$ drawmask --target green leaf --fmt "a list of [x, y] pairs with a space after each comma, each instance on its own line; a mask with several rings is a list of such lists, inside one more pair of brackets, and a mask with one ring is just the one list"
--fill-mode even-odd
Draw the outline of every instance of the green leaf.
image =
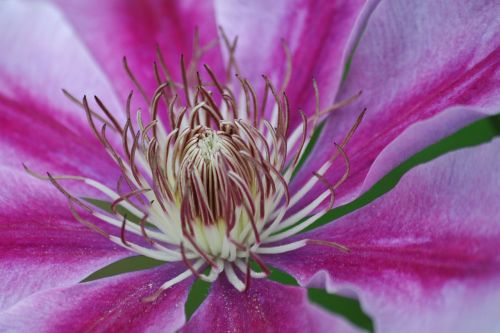
[[[373, 323], [371, 319], [362, 309], [359, 300], [336, 294], [329, 294], [325, 289], [309, 288], [308, 293], [309, 300], [317, 305], [330, 312], [343, 317], [355, 325], [368, 331], [373, 332]], [[270, 266], [271, 273], [269, 279], [282, 284], [294, 286], [299, 286], [298, 282], [290, 275], [285, 272]]]
[[189, 320], [195, 312], [208, 296], [210, 289], [211, 284], [200, 279], [196, 279], [191, 288], [186, 302], [185, 307], [186, 320]]
[[93, 273], [80, 282], [87, 282], [103, 278], [117, 275], [125, 273], [153, 268], [163, 264], [169, 264], [162, 261], [160, 261], [143, 256], [132, 256], [112, 263]]
[[303, 152], [303, 154], [297, 164], [294, 171], [293, 170], [292, 178], [292, 180], [303, 165], [309, 156], [313, 149], [323, 129], [324, 125], [324, 121], [314, 128], [311, 138], [308, 143]]
[[355, 299], [335, 294], [329, 294], [325, 289], [310, 288], [308, 291], [309, 300], [314, 303], [330, 311], [331, 312], [341, 316], [357, 326], [370, 332], [374, 331], [372, 319], [364, 312], [359, 301]]

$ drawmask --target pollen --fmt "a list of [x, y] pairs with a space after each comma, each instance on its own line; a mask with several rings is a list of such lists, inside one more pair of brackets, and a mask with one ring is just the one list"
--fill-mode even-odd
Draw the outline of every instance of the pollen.
[[[67, 197], [70, 209], [76, 219], [115, 243], [141, 255], [167, 262], [182, 262], [187, 267], [185, 271], [162, 285], [158, 291], [145, 300], [152, 301], [165, 289], [193, 275], [202, 280], [214, 282], [222, 272], [236, 289], [243, 291], [247, 289], [252, 278], [266, 278], [269, 274], [264, 257], [292, 251], [310, 244], [334, 247], [343, 251], [349, 250], [340, 244], [307, 239], [287, 242], [288, 238], [302, 231], [333, 207], [336, 190], [349, 176], [349, 160], [344, 149], [365, 114], [363, 110], [342, 142], [336, 145], [336, 152], [310, 178], [298, 192], [290, 194], [289, 185], [310, 140], [312, 131], [323, 117], [355, 99], [358, 95], [322, 110], [319, 106], [319, 89], [314, 81], [316, 108], [309, 117], [301, 110], [292, 111], [285, 91], [291, 77], [292, 64], [289, 49], [283, 43], [286, 73], [281, 87], [276, 87], [266, 75], [262, 76], [261, 93], [239, 73], [234, 53], [236, 44], [221, 31], [221, 41], [230, 56], [225, 74], [220, 77], [207, 65], [198, 66], [203, 53], [219, 41], [203, 47], [195, 44], [193, 58], [186, 68], [184, 56], [180, 57], [181, 78], [176, 81], [169, 71], [161, 51], [157, 50], [157, 61], [153, 67], [158, 89], [149, 97], [124, 58], [123, 65], [143, 100], [144, 108], [132, 110], [132, 91], [122, 110], [110, 111], [97, 96], [93, 106], [85, 95], [81, 100], [64, 90], [66, 95], [86, 113], [90, 128], [123, 173], [116, 181], [116, 188], [111, 188], [95, 180], [77, 175], [41, 175], [24, 166], [30, 174], [49, 181]], [[67, 190], [62, 182], [78, 181], [101, 192], [109, 202], [109, 210], [96, 206]], [[338, 158], [345, 169], [342, 177], [332, 184], [323, 176]], [[293, 209], [317, 183], [324, 184], [324, 192], [299, 209]], [[290, 127], [290, 112], [299, 113], [303, 122], [294, 128]], [[121, 125], [114, 112], [122, 112], [127, 120]]]
[[224, 140], [218, 136], [222, 133], [217, 133], [209, 129], [205, 133], [197, 139], [197, 149], [202, 158], [206, 161], [204, 163], [213, 164], [217, 157], [219, 152], [224, 144]]

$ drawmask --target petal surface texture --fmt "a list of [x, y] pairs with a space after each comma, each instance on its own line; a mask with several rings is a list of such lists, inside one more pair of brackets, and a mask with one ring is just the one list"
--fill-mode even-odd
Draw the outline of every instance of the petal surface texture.
[[[293, 110], [301, 107], [308, 116], [314, 113], [314, 102], [313, 77], [317, 80], [322, 93], [322, 106], [326, 107], [334, 101], [347, 58], [366, 20], [377, 1], [355, 0], [336, 0], [314, 1], [301, 0], [285, 1], [222, 1], [216, 1], [216, 12], [218, 22], [231, 39], [238, 36], [236, 51], [237, 62], [241, 73], [257, 85], [263, 82], [261, 75], [266, 74], [282, 89], [281, 83], [285, 80], [287, 63], [281, 40], [285, 40], [289, 47], [292, 69], [286, 92]], [[301, 121], [299, 113], [294, 111], [290, 116], [290, 129], [296, 127]]]
[[57, 9], [51, 5], [43, 2], [3, 1], [0, 5], [0, 28], [3, 32], [0, 37], [0, 48], [9, 50], [0, 57], [0, 121], [1, 125], [0, 152], [0, 163], [22, 169], [22, 163], [41, 173], [47, 172], [84, 175], [108, 183], [116, 183], [118, 170], [113, 164], [105, 151], [91, 133], [86, 117], [85, 112], [63, 95], [61, 89], [65, 88], [80, 98], [86, 93], [90, 96], [98, 93], [112, 108], [117, 105], [111, 86], [68, 23]]
[[327, 332], [349, 333], [362, 332], [344, 321], [309, 303], [306, 290], [298, 287], [287, 286], [264, 280], [253, 280], [250, 289], [246, 292], [239, 292], [222, 277], [212, 287], [210, 295], [195, 313], [191, 319], [181, 331], [186, 332], [229, 332], [233, 333], [242, 332]]
[[[114, 0], [104, 2], [96, 0], [83, 1], [75, 0], [53, 0], [63, 11], [108, 77], [112, 79], [119, 96], [123, 99], [128, 95], [131, 89], [135, 90], [137, 100], [141, 100], [139, 93], [127, 75], [122, 63], [122, 58], [126, 57], [130, 68], [150, 98], [158, 85], [154, 75], [153, 63], [156, 59], [156, 49], [158, 45], [162, 51], [167, 66], [174, 78], [180, 80], [180, 58], [183, 53], [188, 64], [192, 53], [195, 28], [199, 29], [200, 45], [205, 45], [217, 38], [217, 27], [214, 16], [212, 2], [192, 0], [184, 1], [166, 1], [148, 0], [144, 1]], [[218, 47], [213, 47], [203, 59], [217, 69], [221, 62]]]
[[337, 242], [350, 248], [349, 253], [312, 245], [285, 255], [268, 258], [270, 264], [289, 272], [302, 283], [325, 287], [332, 291], [350, 290], [357, 293], [366, 309], [373, 316], [378, 332], [497, 332], [500, 328], [500, 321], [496, 314], [500, 301], [500, 213], [497, 202], [500, 195], [500, 154], [500, 139], [491, 143], [450, 153], [422, 166], [417, 167], [404, 176], [394, 189], [372, 203], [336, 221], [300, 236], [304, 238]]
[[[369, 188], [388, 172], [418, 151], [478, 119], [500, 111], [500, 20], [498, 14], [500, 7], [498, 1], [382, 1], [374, 11], [353, 57], [349, 72], [340, 93], [339, 101], [362, 90], [362, 96], [349, 106], [330, 116], [310, 160], [302, 169], [295, 182], [294, 189], [301, 188], [304, 183], [319, 166], [337, 151], [332, 142], [340, 143], [345, 134], [363, 109], [367, 108], [366, 116], [345, 150], [351, 161], [350, 179], [338, 190], [338, 203], [345, 203]], [[414, 131], [404, 138], [405, 150], [388, 151], [389, 144], [408, 130]], [[331, 180], [338, 179], [345, 170], [339, 160], [339, 167], [333, 167], [327, 176]], [[304, 202], [324, 191], [324, 186], [318, 186]], [[417, 130], [411, 129], [422, 121], [434, 117], [435, 119]]]
[[131, 253], [115, 245], [104, 237], [92, 231], [75, 220], [70, 213], [66, 198], [49, 183], [34, 178], [21, 171], [0, 167], [1, 182], [0, 191], [0, 260], [0, 280], [0, 309], [5, 309], [21, 299], [31, 294], [55, 287], [75, 284], [102, 267], [131, 254]]
[[179, 272], [178, 267], [167, 269], [163, 267], [145, 271], [129, 273], [63, 288], [54, 289], [34, 295], [24, 300], [8, 310], [0, 314], [0, 331], [5, 332], [63, 332], [160, 332], [165, 333], [174, 332], [184, 324], [184, 305], [189, 289], [189, 280], [174, 286], [163, 292], [161, 296], [153, 302], [143, 302], [142, 299], [154, 293], [161, 284]]

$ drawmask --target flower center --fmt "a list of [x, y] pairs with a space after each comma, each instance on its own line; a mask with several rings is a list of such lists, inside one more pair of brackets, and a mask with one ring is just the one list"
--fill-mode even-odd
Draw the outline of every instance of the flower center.
[[[185, 131], [186, 138], [184, 147], [173, 147], [179, 149], [178, 159], [175, 163], [179, 165], [179, 180], [176, 185], [176, 191], [180, 197], [188, 196], [187, 201], [189, 216], [188, 220], [198, 219], [206, 225], [211, 225], [219, 221], [231, 226], [234, 222], [233, 209], [226, 209], [228, 205], [232, 207], [243, 207], [246, 194], [255, 194], [252, 188], [256, 174], [253, 166], [239, 151], [249, 153], [249, 149], [241, 138], [227, 131], [216, 131], [201, 126], [193, 130]], [[234, 178], [240, 187], [234, 185]]]
[[232, 147], [229, 146], [233, 143], [230, 141], [224, 141], [224, 139], [219, 137], [225, 133], [218, 133], [208, 128], [200, 128], [201, 133], [194, 133], [192, 138], [189, 143], [194, 145], [193, 149], [188, 150], [188, 153], [192, 153], [195, 157], [191, 156], [187, 159], [191, 159], [190, 163], [195, 163], [194, 160], [198, 160], [198, 164], [202, 164], [207, 166], [211, 168], [215, 166], [219, 156], [219, 152], [225, 143], [229, 147], [225, 147], [225, 152]]
[[[288, 185], [310, 139], [311, 130], [321, 117], [349, 102], [357, 96], [320, 110], [318, 87], [314, 81], [316, 108], [313, 116], [307, 117], [301, 110], [302, 124], [290, 129], [288, 100], [283, 87], [277, 90], [267, 77], [263, 76], [263, 93], [260, 98], [251, 84], [239, 74], [231, 75], [237, 68], [234, 56], [235, 45], [223, 33], [223, 40], [229, 53], [228, 79], [222, 80], [205, 64], [205, 72], [210, 79], [205, 82], [195, 70], [205, 48], [195, 48], [193, 60], [187, 70], [181, 57], [181, 82], [176, 82], [168, 72], [162, 54], [158, 50], [158, 61], [162, 69], [154, 66], [158, 87], [152, 97], [148, 97], [124, 59], [125, 69], [143, 97], [149, 112], [145, 115], [138, 109], [132, 117], [131, 92], [125, 107], [126, 123], [122, 126], [97, 97], [96, 101], [103, 114], [99, 116], [85, 97], [80, 101], [67, 92], [64, 93], [87, 113], [90, 127], [123, 173], [114, 189], [89, 178], [68, 175], [44, 177], [25, 167], [28, 172], [37, 177], [47, 179], [67, 197], [74, 217], [113, 242], [139, 254], [167, 262], [184, 262], [186, 271], [166, 282], [149, 300], [155, 299], [161, 291], [193, 275], [206, 281], [214, 281], [223, 271], [234, 287], [241, 291], [249, 287], [250, 277], [261, 278], [270, 274], [261, 255], [275, 255], [294, 250], [309, 244], [325, 245], [348, 250], [340, 244], [306, 239], [287, 243], [287, 238], [304, 230], [332, 207], [335, 189], [348, 177], [349, 167], [344, 148], [363, 116], [363, 111], [341, 144], [337, 145], [337, 152], [318, 169], [297, 193], [289, 193]], [[91, 204], [68, 192], [59, 182], [67, 180], [79, 181], [102, 192], [111, 202], [109, 211]], [[345, 163], [345, 174], [334, 184], [328, 183], [323, 176], [339, 156]], [[327, 185], [324, 192], [299, 209], [290, 212], [319, 181]], [[292, 69], [290, 53], [284, 44], [288, 71]], [[99, 223], [89, 222], [88, 215], [98, 219]], [[260, 268], [254, 271], [251, 267], [252, 261]], [[109, 130], [115, 137], [113, 141], [108, 139]], [[284, 78], [290, 78], [292, 72], [287, 72]], [[107, 231], [110, 225], [116, 233]]]
[[262, 166], [258, 168], [260, 158], [256, 145], [252, 145], [250, 133], [257, 130], [240, 121], [220, 123], [220, 131], [203, 126], [187, 129], [178, 138], [172, 148], [174, 158], [172, 172], [178, 175], [175, 182], [176, 203], [170, 209], [179, 211], [181, 227], [185, 228], [192, 238], [191, 243], [197, 245], [199, 249], [214, 258], [229, 260], [235, 257], [235, 252], [230, 249], [245, 249], [259, 242], [259, 227], [266, 216], [266, 210], [272, 203], [273, 196], [276, 195], [276, 186], [268, 168]]

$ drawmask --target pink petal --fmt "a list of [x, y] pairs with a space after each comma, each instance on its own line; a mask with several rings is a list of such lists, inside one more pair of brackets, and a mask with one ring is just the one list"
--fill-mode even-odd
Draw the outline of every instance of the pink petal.
[[[157, 1], [153, 0], [139, 1], [127, 1], [117, 0], [105, 1], [91, 0], [87, 1], [71, 0], [53, 0], [64, 11], [76, 30], [108, 77], [112, 79], [118, 95], [124, 99], [133, 88], [137, 100], [141, 99], [139, 93], [127, 75], [122, 64], [122, 58], [126, 56], [130, 67], [150, 98], [158, 85], [154, 76], [153, 63], [156, 59], [156, 48], [159, 44], [169, 70], [176, 79], [180, 79], [180, 60], [181, 54], [191, 57], [194, 34], [196, 26], [200, 32], [200, 44], [204, 45], [217, 38], [217, 31], [211, 2], [191, 0], [185, 1]], [[220, 64], [219, 50], [216, 46], [202, 59], [213, 67], [218, 68]]]
[[2, 126], [2, 140], [0, 140], [0, 165], [14, 168], [21, 171], [23, 162], [30, 168], [41, 174], [48, 172], [55, 174], [81, 175], [96, 179], [114, 187], [119, 176], [119, 170], [104, 149], [90, 133], [90, 128], [72, 129], [61, 123], [59, 119], [47, 113], [47, 108], [32, 102], [28, 99], [10, 100], [0, 94], [0, 122]]
[[270, 281], [253, 279], [249, 290], [245, 292], [239, 292], [222, 277], [213, 286], [211, 293], [181, 332], [312, 332], [360, 332], [361, 330], [354, 328], [342, 320], [309, 303], [305, 289], [283, 285]]
[[500, 328], [500, 321], [494, 313], [500, 304], [500, 214], [497, 201], [500, 196], [500, 139], [491, 143], [447, 154], [434, 161], [416, 168], [404, 176], [396, 188], [373, 203], [345, 217], [299, 237], [337, 242], [350, 248], [351, 253], [343, 253], [332, 248], [312, 245], [285, 255], [267, 258], [270, 263], [293, 274], [301, 283], [325, 286], [330, 290], [350, 289], [358, 293], [367, 310], [374, 316], [377, 329], [381, 332], [494, 332]]
[[145, 271], [130, 273], [67, 287], [54, 289], [31, 296], [4, 312], [0, 314], [0, 331], [5, 332], [133, 332], [173, 332], [184, 324], [184, 305], [189, 289], [189, 282], [178, 284], [164, 291], [155, 302], [145, 302], [141, 299], [154, 293], [161, 284], [179, 272], [178, 267], [172, 266], [168, 268], [163, 267]]
[[74, 94], [79, 98], [86, 94], [90, 96], [98, 95], [108, 104], [111, 109], [116, 109], [119, 105], [113, 93], [112, 88], [104, 75], [67, 21], [56, 8], [46, 2], [16, 1], [6, 1], [0, 3], [0, 28], [3, 32], [0, 37], [0, 47], [10, 52], [4, 52], [0, 60], [0, 85], [2, 96], [9, 100], [14, 100], [20, 103], [27, 99], [43, 109], [44, 116], [49, 116], [57, 119], [62, 123], [72, 129], [81, 129], [83, 124], [87, 128], [85, 114], [80, 110], [62, 94], [61, 89], [66, 89]]
[[[340, 142], [363, 108], [368, 108], [365, 119], [347, 147], [347, 152], [351, 160], [350, 179], [338, 190], [339, 203], [347, 202], [372, 185], [390, 170], [418, 151], [481, 117], [500, 111], [500, 94], [498, 88], [500, 81], [500, 21], [497, 14], [500, 8], [495, 1], [450, 1], [445, 2], [425, 1], [387, 1], [380, 4], [374, 12], [352, 61], [352, 65], [339, 99], [346, 98], [361, 90], [363, 94], [359, 100], [331, 117], [326, 126], [313, 154], [314, 158], [304, 167], [293, 188], [300, 188], [305, 180], [327, 159], [336, 151], [331, 142]], [[405, 149], [397, 154], [381, 156], [401, 133], [405, 133]], [[328, 174], [329, 179], [336, 179], [344, 170], [340, 165]], [[442, 117], [423, 124], [416, 131], [413, 125], [443, 113]], [[454, 106], [475, 107], [470, 112]], [[310, 196], [315, 197], [323, 188], [318, 187]], [[408, 130], [414, 131], [412, 135], [404, 132]]]
[[80, 281], [98, 269], [124, 257], [131, 255], [131, 253], [115, 245], [107, 239], [75, 221], [69, 212], [67, 200], [52, 185], [29, 176], [25, 173], [6, 168], [0, 168], [0, 247], [0, 281], [0, 309], [5, 309], [28, 295], [54, 287], [71, 285]]
[[63, 95], [60, 89], [65, 88], [81, 97], [83, 93], [98, 94], [112, 106], [118, 105], [108, 83], [78, 38], [58, 11], [48, 4], [40, 2], [4, 1], [0, 3], [0, 48], [10, 52], [4, 52], [0, 58], [0, 118], [1, 128], [0, 155], [1, 165], [10, 165], [21, 169], [23, 161], [36, 171], [43, 172], [83, 174], [102, 180], [111, 179], [116, 183], [117, 172], [106, 153], [92, 136], [84, 112]]
[[[367, 18], [378, 1], [357, 0], [353, 1], [339, 0], [311, 1], [304, 0], [282, 1], [217, 1], [216, 6], [218, 22], [231, 39], [238, 35], [238, 42], [236, 50], [237, 61], [241, 72], [255, 83], [262, 83], [261, 74], [270, 75], [279, 88], [285, 76], [286, 58], [281, 43], [282, 38], [288, 43], [292, 56], [292, 76], [286, 92], [289, 98], [293, 111], [301, 107], [309, 115], [314, 114], [314, 92], [312, 82], [313, 78], [317, 79], [320, 89], [322, 108], [332, 103], [338, 89], [347, 58]], [[295, 111], [291, 116], [291, 128], [293, 129], [301, 120], [299, 113]]]

